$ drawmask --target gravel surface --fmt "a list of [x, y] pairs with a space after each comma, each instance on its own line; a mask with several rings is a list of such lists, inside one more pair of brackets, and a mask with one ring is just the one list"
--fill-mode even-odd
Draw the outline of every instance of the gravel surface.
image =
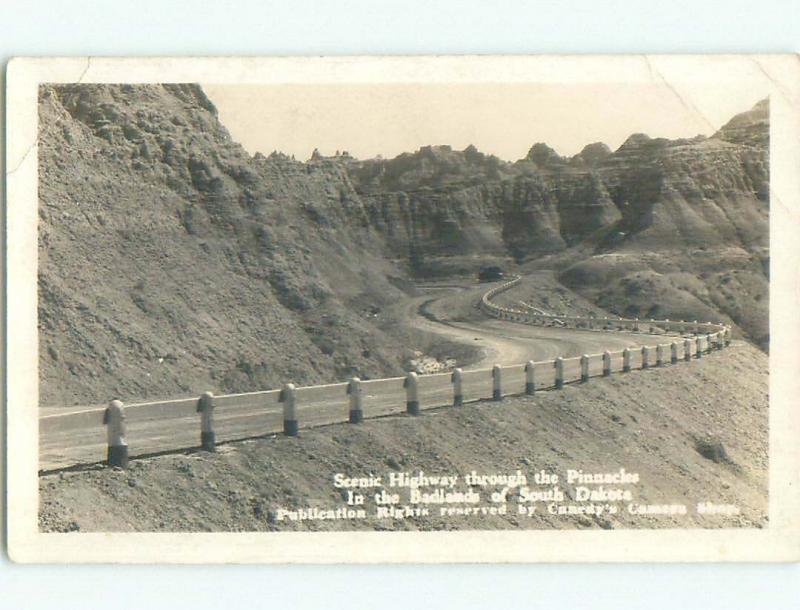
[[[40, 528], [45, 531], [188, 531], [399, 530], [565, 528], [761, 527], [766, 525], [768, 504], [768, 359], [761, 351], [737, 341], [730, 348], [697, 361], [570, 385], [563, 390], [427, 411], [418, 417], [394, 416], [364, 421], [361, 425], [339, 424], [301, 431], [297, 439], [278, 435], [221, 445], [216, 453], [191, 452], [134, 460], [126, 471], [95, 467], [40, 476]], [[451, 492], [477, 492], [479, 503], [409, 504], [410, 489], [388, 486], [389, 476], [420, 474], [459, 476]], [[363, 495], [365, 518], [291, 520], [292, 511], [346, 509], [346, 489], [335, 487], [336, 475], [348, 477], [382, 477], [380, 486], [350, 490]], [[602, 514], [550, 514], [551, 501], [521, 502], [529, 493], [550, 491], [555, 486], [535, 483], [536, 473], [558, 474], [558, 489], [566, 495], [559, 505], [603, 505]], [[467, 485], [464, 476], [473, 472], [482, 475], [524, 473], [529, 491], [523, 494], [519, 485], [511, 485], [502, 502], [491, 502], [491, 494], [510, 484]], [[382, 490], [400, 496], [399, 506], [427, 507], [429, 515], [379, 517], [375, 496]], [[568, 470], [586, 473], [617, 473], [621, 470], [638, 475], [636, 483], [589, 484], [567, 483]], [[576, 497], [579, 488], [628, 491], [630, 499], [581, 502]], [[688, 514], [630, 514], [630, 506], [685, 505]], [[441, 515], [441, 508], [504, 508], [505, 514]], [[698, 502], [737, 507], [738, 514], [698, 514]], [[418, 490], [427, 494], [437, 489], [429, 486]]]

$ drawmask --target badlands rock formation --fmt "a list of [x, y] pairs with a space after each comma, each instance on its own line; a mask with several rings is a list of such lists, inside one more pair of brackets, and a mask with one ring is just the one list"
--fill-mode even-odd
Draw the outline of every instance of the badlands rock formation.
[[111, 395], [139, 398], [181, 395], [200, 387], [229, 392], [273, 387], [289, 377], [300, 383], [400, 372], [405, 344], [381, 325], [377, 311], [401, 298], [414, 278], [472, 273], [490, 261], [526, 270], [555, 269], [563, 283], [609, 311], [630, 316], [725, 320], [764, 349], [768, 341], [768, 175], [769, 109], [766, 101], [732, 120], [711, 137], [672, 141], [634, 134], [615, 152], [596, 142], [572, 158], [563, 158], [545, 144], [534, 144], [525, 158], [511, 164], [476, 150], [431, 145], [390, 160], [357, 160], [345, 154], [300, 162], [279, 153], [251, 156], [230, 137], [201, 88], [194, 85], [46, 85], [40, 89], [39, 325], [42, 405], [105, 402]]

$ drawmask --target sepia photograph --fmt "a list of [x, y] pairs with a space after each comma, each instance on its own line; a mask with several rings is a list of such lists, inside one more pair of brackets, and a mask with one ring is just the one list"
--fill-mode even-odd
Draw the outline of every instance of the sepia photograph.
[[[28, 60], [10, 68], [9, 108], [25, 116], [16, 136], [19, 173], [18, 233], [9, 233], [11, 276], [29, 320], [8, 330], [31, 347], [9, 399], [9, 456], [9, 533], [27, 556], [105, 558], [156, 551], [142, 534], [173, 534], [187, 545], [164, 561], [195, 561], [196, 540], [242, 545], [243, 561], [418, 561], [673, 558], [757, 559], [797, 555], [797, 450], [785, 450], [798, 425], [785, 389], [793, 381], [778, 321], [791, 320], [792, 289], [781, 283], [781, 261], [796, 261], [797, 177], [796, 62], [785, 56], [587, 57], [583, 58], [383, 58], [239, 60]], [[545, 536], [563, 535], [568, 551], [530, 550]], [[445, 539], [456, 549], [485, 540], [484, 555], [447, 553]], [[302, 535], [306, 550], [285, 551], [285, 534]], [[383, 555], [373, 537], [400, 531]], [[111, 540], [129, 540], [128, 552], [104, 548]], [[370, 554], [359, 553], [360, 534], [369, 534]]]

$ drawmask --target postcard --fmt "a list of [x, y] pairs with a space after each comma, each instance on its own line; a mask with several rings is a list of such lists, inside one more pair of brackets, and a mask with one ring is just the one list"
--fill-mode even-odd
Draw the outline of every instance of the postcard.
[[791, 55], [622, 56], [266, 57], [262, 58], [18, 58], [9, 64], [7, 99], [8, 545], [12, 559], [23, 562], [308, 563], [606, 561], [786, 561], [800, 558], [798, 282], [800, 211], [799, 62]]

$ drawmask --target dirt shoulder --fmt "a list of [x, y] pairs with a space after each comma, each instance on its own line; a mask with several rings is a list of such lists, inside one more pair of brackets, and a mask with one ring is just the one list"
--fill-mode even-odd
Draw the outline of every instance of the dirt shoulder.
[[[419, 417], [397, 416], [305, 430], [296, 438], [274, 436], [220, 446], [216, 454], [194, 452], [133, 460], [128, 471], [94, 468], [40, 477], [40, 527], [46, 531], [188, 531], [399, 530], [636, 527], [760, 527], [766, 525], [768, 473], [768, 359], [762, 352], [742, 342], [730, 348], [692, 363], [640, 371], [524, 397], [426, 411]], [[409, 504], [410, 489], [389, 487], [389, 476], [458, 475], [458, 483], [446, 492], [475, 492], [481, 497], [479, 503]], [[346, 509], [346, 490], [334, 485], [336, 473], [349, 477], [382, 476], [382, 486], [353, 490], [365, 496], [365, 518], [291, 520], [291, 516]], [[492, 503], [489, 496], [505, 485], [467, 485], [463, 477], [473, 472], [480, 474], [525, 474], [528, 493], [513, 484], [504, 502]], [[378, 518], [374, 495], [382, 490], [400, 495], [399, 506], [426, 507], [430, 515]], [[621, 470], [638, 475], [636, 483], [568, 484], [568, 470], [613, 474]], [[630, 500], [579, 502], [578, 488], [628, 491]], [[685, 505], [688, 514], [630, 514], [628, 506]], [[474, 507], [504, 507], [505, 514], [440, 515], [441, 508]], [[552, 506], [605, 505], [601, 514], [550, 514]], [[738, 506], [739, 515], [697, 514], [699, 502]], [[555, 486], [565, 495], [562, 501], [530, 501], [530, 494], [552, 492]], [[560, 476], [558, 484], [536, 484], [534, 476], [542, 471]], [[430, 494], [436, 487], [420, 487], [418, 491]]]

